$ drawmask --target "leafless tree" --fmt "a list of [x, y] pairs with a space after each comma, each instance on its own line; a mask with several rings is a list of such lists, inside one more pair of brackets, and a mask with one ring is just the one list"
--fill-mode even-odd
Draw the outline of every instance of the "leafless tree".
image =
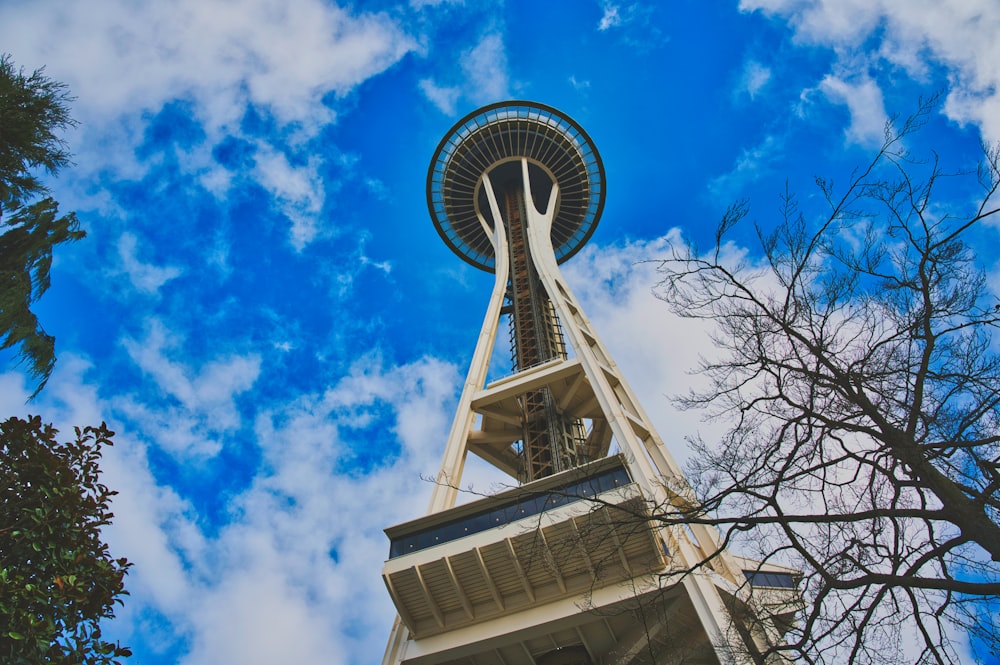
[[701, 360], [699, 371], [709, 379], [709, 388], [678, 398], [683, 407], [706, 409], [711, 418], [731, 418], [731, 427], [720, 442], [695, 441], [691, 479], [701, 503], [696, 513], [660, 513], [663, 522], [696, 521], [718, 525], [727, 547], [801, 570], [805, 606], [782, 648], [800, 662], [856, 663], [897, 662], [946, 663], [960, 660], [970, 632], [979, 660], [1000, 656], [997, 619], [1000, 614], [1000, 357], [992, 334], [1000, 323], [1000, 302], [990, 291], [969, 240], [976, 234], [989, 234], [995, 244], [1000, 213], [1000, 146], [986, 146], [979, 170], [947, 172], [936, 155], [918, 162], [906, 148], [935, 107], [931, 99], [912, 116], [888, 124], [880, 151], [843, 186], [817, 178], [826, 205], [819, 214], [806, 213], [786, 190], [776, 224], [755, 224], [761, 254], [730, 261], [730, 232], [749, 216], [745, 201], [731, 206], [720, 222], [711, 251], [678, 245], [659, 266], [662, 278], [655, 292], [680, 316], [711, 321], [719, 356]]

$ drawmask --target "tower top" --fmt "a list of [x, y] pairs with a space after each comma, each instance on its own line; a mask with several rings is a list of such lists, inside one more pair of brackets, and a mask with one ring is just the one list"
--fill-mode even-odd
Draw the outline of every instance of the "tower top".
[[482, 107], [459, 120], [440, 142], [431, 161], [427, 179], [428, 207], [436, 229], [448, 246], [465, 261], [488, 272], [495, 272], [495, 259], [490, 239], [477, 218], [477, 211], [483, 211], [488, 225], [493, 225], [482, 187], [484, 175], [502, 169], [496, 176], [490, 175], [495, 184], [502, 184], [504, 165], [526, 158], [531, 166], [532, 192], [547, 194], [552, 182], [558, 183], [559, 195], [551, 236], [557, 262], [562, 263], [578, 251], [595, 231], [605, 201], [604, 168], [599, 155], [589, 136], [575, 121], [552, 107], [528, 101], [508, 101]]

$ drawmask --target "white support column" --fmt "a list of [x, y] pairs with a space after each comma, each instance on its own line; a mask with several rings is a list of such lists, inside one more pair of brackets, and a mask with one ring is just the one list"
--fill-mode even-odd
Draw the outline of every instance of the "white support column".
[[509, 264], [506, 233], [489, 175], [483, 174], [483, 185], [487, 194], [494, 223], [492, 230], [480, 212], [478, 217], [484, 231], [492, 240], [495, 258], [495, 281], [489, 303], [447, 442], [440, 469], [436, 477], [428, 512], [434, 513], [454, 506], [468, 449], [469, 435], [473, 427], [476, 415], [471, 406], [473, 398], [484, 386], [493, 349], [495, 345], [509, 273]]
[[[468, 450], [468, 440], [476, 415], [471, 406], [473, 397], [484, 385], [500, 322], [500, 311], [502, 307], [509, 274], [509, 262], [505, 229], [488, 175], [484, 174], [483, 179], [489, 202], [494, 223], [492, 231], [480, 212], [478, 217], [485, 233], [491, 238], [496, 259], [495, 282], [486, 313], [449, 435], [439, 471], [436, 477], [428, 509], [428, 514], [439, 512], [454, 507]], [[410, 633], [397, 615], [383, 659], [383, 665], [395, 665], [403, 661]]]

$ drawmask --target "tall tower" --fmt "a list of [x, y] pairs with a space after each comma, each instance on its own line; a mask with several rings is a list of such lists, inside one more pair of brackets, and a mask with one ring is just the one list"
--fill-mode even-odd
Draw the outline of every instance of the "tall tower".
[[[398, 612], [382, 665], [590, 665], [672, 663], [721, 663], [740, 658], [738, 645], [750, 641], [762, 646], [779, 640], [795, 610], [794, 571], [737, 557], [721, 548], [715, 530], [698, 524], [663, 526], [650, 516], [694, 507], [693, 497], [682, 474], [561, 275], [557, 265], [573, 256], [593, 234], [605, 201], [603, 164], [589, 136], [576, 122], [552, 108], [536, 103], [513, 101], [483, 107], [460, 120], [439, 144], [428, 171], [427, 194], [430, 214], [442, 239], [463, 260], [495, 275], [494, 286], [426, 516], [385, 530], [392, 544], [382, 576]], [[456, 507], [466, 453], [472, 452], [510, 476], [510, 489]], [[510, 375], [486, 384], [489, 365], [502, 321], [509, 325], [513, 371]]]

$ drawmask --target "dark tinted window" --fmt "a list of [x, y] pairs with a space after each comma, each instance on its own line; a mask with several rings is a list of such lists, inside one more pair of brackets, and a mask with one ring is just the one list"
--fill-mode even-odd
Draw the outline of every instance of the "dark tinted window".
[[787, 573], [768, 572], [758, 571], [750, 571], [744, 570], [743, 572], [745, 577], [751, 586], [758, 587], [791, 588], [795, 588], [796, 584], [792, 575]]
[[632, 483], [625, 467], [616, 467], [585, 479], [554, 488], [545, 492], [517, 494], [510, 501], [486, 510], [394, 539], [390, 544], [390, 558], [417, 551], [541, 513], [566, 504], [593, 497], [600, 493]]

